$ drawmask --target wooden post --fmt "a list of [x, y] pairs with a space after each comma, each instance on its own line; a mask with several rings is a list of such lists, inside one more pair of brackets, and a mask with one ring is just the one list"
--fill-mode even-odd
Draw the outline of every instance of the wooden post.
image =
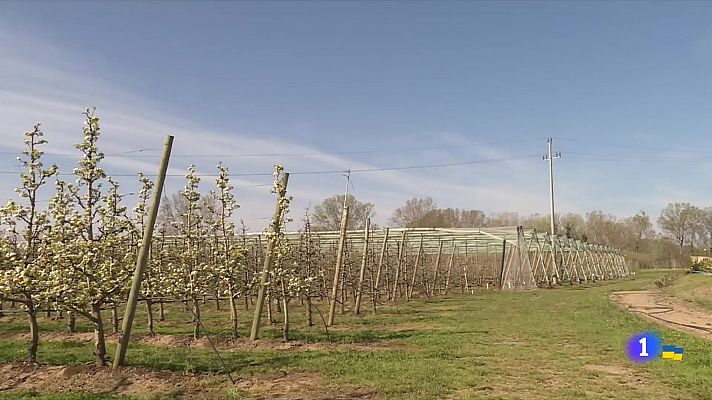
[[368, 254], [370, 233], [370, 218], [367, 218], [366, 221], [364, 239], [364, 245], [362, 261], [360, 270], [358, 283], [357, 288], [357, 293], [355, 301], [355, 313], [358, 314], [360, 313], [360, 308], [362, 297], [362, 290], [364, 277]]
[[147, 266], [154, 226], [156, 221], [167, 170], [174, 137], [168, 134], [165, 141], [155, 186], [153, 189], [151, 207], [148, 214], [143, 234], [141, 247], [138, 255], [132, 283], [125, 311], [123, 322], [123, 331], [117, 347], [113, 364], [113, 368], [116, 369], [124, 364], [126, 351], [127, 349], [138, 300], [142, 280]]
[[454, 238], [452, 247], [451, 254], [448, 265], [448, 271], [446, 277], [445, 287], [444, 290], [444, 294], [447, 295], [449, 287], [451, 276], [455, 253], [456, 251], [456, 244]]
[[438, 278], [439, 272], [439, 268], [440, 260], [442, 252], [443, 244], [443, 243], [442, 239], [439, 243], [438, 252], [436, 258], [435, 264], [435, 268], [433, 282], [431, 290], [431, 295], [434, 296], [435, 294], [435, 289], [437, 285]]
[[[375, 281], [374, 286], [374, 294], [373, 292], [374, 300], [374, 306], [375, 304], [375, 298], [377, 298], [377, 293], [380, 281], [383, 263], [386, 252], [389, 233], [389, 228], [385, 228], [385, 233], [382, 247], [378, 263]], [[375, 305], [374, 308], [375, 310]]]
[[339, 282], [341, 271], [341, 267], [344, 250], [346, 239], [346, 231], [349, 212], [349, 207], [345, 205], [343, 210], [340, 231], [340, 236], [336, 259], [333, 284], [332, 289], [332, 293], [330, 301], [330, 307], [327, 326], [332, 326], [334, 322], [339, 284]]
[[[264, 306], [266, 290], [266, 286], [269, 281], [269, 277], [272, 261], [272, 254], [274, 249], [275, 243], [273, 236], [269, 236], [267, 247], [267, 251], [264, 256], [264, 260], [260, 286], [259, 286], [257, 302], [255, 309], [251, 331], [250, 340], [253, 341], [258, 339], [262, 313]], [[280, 218], [282, 214], [282, 203], [281, 198], [285, 196], [289, 175], [286, 171], [283, 175], [283, 179], [281, 187], [281, 193], [279, 193], [271, 228], [273, 234], [279, 231], [281, 222]]]
[[463, 264], [463, 268], [464, 286], [465, 292], [469, 292], [470, 291], [470, 287], [468, 277], [468, 265], [469, 261], [468, 248], [468, 243], [469, 242], [465, 241], [465, 263]]
[[473, 264], [475, 272], [476, 280], [476, 285], [481, 287], [484, 279], [484, 275], [483, 270], [480, 265], [478, 259], [478, 254], [479, 250], [478, 246], [478, 242], [475, 238], [474, 243], [475, 248], [474, 253], [474, 260]]
[[423, 235], [421, 235], [420, 245], [419, 246], [414, 265], [414, 267], [410, 287], [406, 294], [406, 301], [409, 301], [413, 294], [414, 287], [417, 273], [422, 251], [423, 245]]
[[344, 314], [345, 310], [345, 306], [347, 298], [345, 283], [347, 276], [347, 270], [347, 266], [351, 265], [350, 251], [348, 251], [349, 243], [345, 243], [343, 256], [341, 264], [341, 272], [338, 291], [339, 295], [339, 313]]
[[500, 289], [503, 289], [504, 279], [506, 252], [506, 238], [503, 242], [502, 246], [503, 246], [502, 252], [502, 256], [500, 270]]
[[398, 256], [396, 271], [394, 279], [395, 281], [393, 285], [393, 289], [391, 299], [392, 297], [392, 301], [396, 301], [396, 296], [399, 283], [399, 279], [401, 266], [405, 245], [406, 233], [405, 229], [402, 234]]

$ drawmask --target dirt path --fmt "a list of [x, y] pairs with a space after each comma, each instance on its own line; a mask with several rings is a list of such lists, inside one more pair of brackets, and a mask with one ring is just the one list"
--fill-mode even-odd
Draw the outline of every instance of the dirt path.
[[695, 307], [689, 303], [659, 291], [628, 291], [626, 292], [615, 292], [610, 295], [611, 300], [628, 311], [640, 315], [662, 325], [708, 339], [712, 341], [712, 313]]

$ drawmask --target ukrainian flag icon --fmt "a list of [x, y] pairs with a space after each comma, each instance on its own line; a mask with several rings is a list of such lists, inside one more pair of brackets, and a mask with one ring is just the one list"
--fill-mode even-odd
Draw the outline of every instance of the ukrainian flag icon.
[[665, 359], [674, 359], [675, 355], [675, 346], [663, 346], [662, 358]]
[[676, 361], [680, 361], [683, 360], [683, 356], [684, 352], [683, 348], [679, 347], [676, 347], [675, 350], [674, 358], [672, 358]]
[[662, 359], [669, 359], [677, 361], [683, 360], [684, 349], [680, 347], [672, 346], [663, 346]]

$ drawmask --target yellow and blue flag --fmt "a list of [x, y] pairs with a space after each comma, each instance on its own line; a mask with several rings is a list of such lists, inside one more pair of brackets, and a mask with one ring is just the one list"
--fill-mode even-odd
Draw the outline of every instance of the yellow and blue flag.
[[677, 361], [683, 360], [684, 349], [680, 347], [665, 345], [664, 347], [663, 345], [662, 359], [669, 359]]

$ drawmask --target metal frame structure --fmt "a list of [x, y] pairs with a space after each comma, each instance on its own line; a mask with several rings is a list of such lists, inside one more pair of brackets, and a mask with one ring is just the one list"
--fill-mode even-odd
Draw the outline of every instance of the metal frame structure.
[[[352, 258], [360, 260], [363, 256], [363, 249], [368, 248], [373, 257], [367, 257], [368, 268], [380, 271], [385, 263], [397, 264], [394, 278], [401, 279], [399, 272], [412, 273], [412, 282], [405, 282], [408, 291], [412, 293], [416, 279], [416, 271], [420, 269], [421, 290], [432, 293], [437, 290], [447, 293], [455, 276], [465, 291], [472, 291], [476, 288], [522, 289], [551, 286], [566, 283], [578, 283], [619, 278], [629, 274], [623, 253], [611, 247], [572, 239], [562, 236], [555, 236], [520, 227], [495, 228], [392, 228], [371, 230], [368, 239], [369, 245], [365, 247], [366, 235], [363, 230], [345, 231]], [[340, 237], [340, 231], [311, 232], [320, 248], [327, 254], [336, 250]], [[265, 246], [264, 233], [248, 233], [243, 237], [249, 247]], [[303, 232], [288, 232], [284, 235], [290, 243], [297, 243], [303, 238]], [[386, 261], [377, 257], [378, 253], [387, 253]]]

